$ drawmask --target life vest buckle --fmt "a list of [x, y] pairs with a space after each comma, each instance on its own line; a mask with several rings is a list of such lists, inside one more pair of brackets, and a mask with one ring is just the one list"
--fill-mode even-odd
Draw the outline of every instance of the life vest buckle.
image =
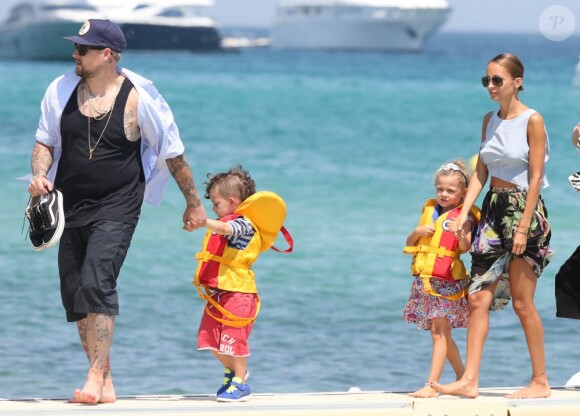
[[416, 253], [429, 253], [434, 254], [441, 258], [448, 257], [459, 258], [458, 253], [446, 249], [446, 248], [442, 247], [423, 245], [416, 245]]

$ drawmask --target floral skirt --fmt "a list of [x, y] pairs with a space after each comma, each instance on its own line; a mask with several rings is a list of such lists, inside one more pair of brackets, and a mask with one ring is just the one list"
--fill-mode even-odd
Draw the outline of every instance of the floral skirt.
[[[419, 329], [430, 330], [432, 325], [432, 319], [437, 318], [447, 318], [451, 328], [467, 328], [468, 312], [467, 297], [463, 297], [457, 300], [450, 300], [443, 297], [433, 296], [424, 291], [422, 278], [415, 276], [412, 286], [409, 298], [403, 310], [403, 319], [407, 322], [416, 324]], [[448, 296], [453, 295], [465, 289], [467, 285], [467, 280], [453, 281], [432, 278], [430, 281], [434, 291], [440, 294]]]
[[[509, 263], [514, 256], [511, 252], [513, 245], [513, 237], [524, 210], [526, 199], [527, 191], [515, 188], [491, 188], [486, 195], [482, 207], [482, 216], [470, 250], [472, 261], [471, 275], [469, 287], [469, 294], [475, 293], [490, 286], [499, 280], [490, 310], [499, 310], [506, 306], [511, 298], [508, 276]], [[551, 230], [547, 219], [548, 213], [540, 196], [529, 228], [525, 252], [519, 257], [523, 257], [530, 266], [538, 278], [548, 264], [553, 252], [550, 247]]]

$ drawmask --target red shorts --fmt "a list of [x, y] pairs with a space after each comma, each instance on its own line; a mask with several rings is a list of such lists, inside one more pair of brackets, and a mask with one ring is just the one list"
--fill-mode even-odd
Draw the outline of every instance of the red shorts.
[[[198, 350], [211, 349], [217, 351], [222, 354], [230, 355], [236, 357], [250, 356], [249, 346], [247, 342], [254, 323], [243, 327], [234, 327], [223, 324], [210, 316], [204, 308], [198, 333]], [[231, 313], [239, 317], [246, 318], [251, 318], [255, 317], [259, 295], [255, 294], [222, 291], [218, 291], [211, 296], [219, 305]], [[214, 317], [222, 318], [222, 314], [214, 307], [208, 303], [207, 306]]]

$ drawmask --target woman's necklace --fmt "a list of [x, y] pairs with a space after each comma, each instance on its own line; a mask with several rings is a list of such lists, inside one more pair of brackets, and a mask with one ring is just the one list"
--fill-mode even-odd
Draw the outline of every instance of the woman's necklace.
[[[100, 113], [96, 111], [91, 102], [90, 96], [92, 95], [87, 83], [87, 88], [89, 92], [89, 102], [90, 104], [88, 120], [88, 143], [89, 159], [91, 160], [94, 152], [99, 143], [102, 138], [111, 118], [118, 93], [120, 89], [120, 84], [117, 78], [116, 85], [116, 91], [111, 106], [108, 111], [104, 113]], [[98, 114], [94, 118], [98, 121], [103, 119], [107, 113], [109, 114], [105, 125], [94, 146], [91, 146], [91, 131], [90, 122], [92, 115], [93, 109]]]

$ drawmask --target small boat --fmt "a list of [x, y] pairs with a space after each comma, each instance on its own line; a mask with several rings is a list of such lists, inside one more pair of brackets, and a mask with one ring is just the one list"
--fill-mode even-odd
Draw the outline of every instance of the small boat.
[[222, 36], [222, 47], [224, 51], [233, 52], [237, 52], [243, 49], [265, 48], [270, 46], [269, 29], [263, 28], [247, 28], [225, 27], [220, 32]]
[[222, 46], [224, 49], [233, 50], [249, 48], [262, 48], [267, 47], [271, 44], [269, 38], [265, 37], [258, 38], [250, 37], [224, 37], [222, 40]]
[[418, 51], [422, 49], [428, 37], [446, 21], [452, 10], [446, 0], [280, 0], [278, 4], [276, 16], [271, 31], [271, 47], [277, 49], [365, 50], [394, 51]]
[[7, 19], [0, 28], [0, 58], [36, 59], [41, 60], [58, 60], [71, 59], [73, 47], [61, 38], [77, 33], [84, 22], [91, 18], [110, 19], [120, 26], [127, 39], [126, 51], [139, 50], [163, 50], [216, 51], [221, 50], [221, 40], [215, 20], [207, 15], [207, 9], [214, 5], [212, 0], [152, 0], [132, 1], [90, 0], [44, 0], [40, 2], [28, 1], [15, 5], [11, 10]]

